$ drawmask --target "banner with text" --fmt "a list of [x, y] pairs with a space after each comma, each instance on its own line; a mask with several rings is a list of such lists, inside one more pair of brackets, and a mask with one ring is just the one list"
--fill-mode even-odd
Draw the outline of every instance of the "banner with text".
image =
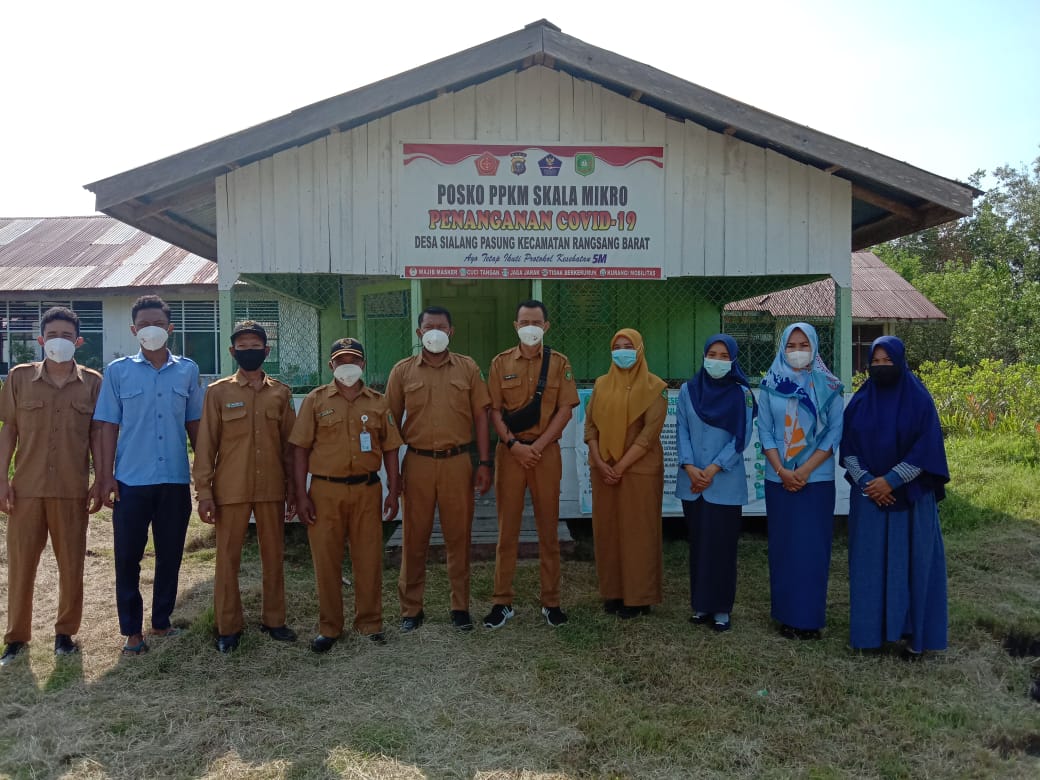
[[658, 146], [600, 145], [532, 145], [404, 143], [394, 221], [401, 275], [408, 278], [561, 278], [661, 279], [664, 244], [664, 149]]

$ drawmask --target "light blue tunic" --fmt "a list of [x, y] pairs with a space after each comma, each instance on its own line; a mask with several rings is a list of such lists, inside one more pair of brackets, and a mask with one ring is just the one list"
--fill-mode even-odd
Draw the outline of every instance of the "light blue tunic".
[[[719, 505], [743, 505], [748, 503], [747, 482], [743, 461], [743, 452], [750, 442], [753, 428], [752, 421], [752, 406], [746, 402], [746, 439], [738, 448], [734, 435], [725, 430], [707, 425], [695, 412], [689, 393], [684, 386], [677, 399], [677, 441], [679, 465], [676, 480], [675, 496], [682, 500], [692, 501], [703, 497], [711, 503]], [[700, 494], [691, 492], [691, 481], [683, 466], [689, 464], [702, 469], [713, 463], [723, 469], [714, 478], [710, 486]], [[746, 401], [751, 398], [751, 391], [742, 387]]]
[[[809, 482], [835, 481], [835, 460], [834, 455], [842, 438], [844, 403], [841, 393], [835, 393], [824, 411], [825, 426], [817, 432], [815, 447], [808, 447], [800, 453], [795, 460], [796, 468], [808, 460], [814, 450], [831, 450], [832, 456], [818, 466], [809, 477]], [[759, 436], [763, 451], [776, 448], [784, 460], [784, 422], [789, 399], [762, 391], [759, 396], [759, 418], [758, 422]], [[799, 423], [807, 433], [815, 428], [817, 421], [803, 405], [798, 404]], [[765, 478], [772, 482], [782, 482], [775, 470], [767, 460], [765, 467]]]

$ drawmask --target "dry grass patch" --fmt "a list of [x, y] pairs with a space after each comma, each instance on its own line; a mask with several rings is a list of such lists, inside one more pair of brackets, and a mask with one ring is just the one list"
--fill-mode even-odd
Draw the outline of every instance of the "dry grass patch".
[[[537, 562], [522, 562], [518, 572], [517, 618], [498, 631], [454, 632], [449, 626], [445, 566], [430, 566], [425, 627], [411, 636], [397, 634], [396, 569], [384, 572], [384, 605], [389, 641], [384, 647], [347, 635], [327, 656], [315, 656], [306, 646], [318, 619], [310, 559], [301, 529], [291, 528], [287, 554], [289, 621], [304, 641], [286, 647], [259, 634], [260, 567], [254, 551], [244, 556], [242, 581], [248, 628], [239, 652], [223, 657], [213, 649], [211, 528], [192, 524], [174, 622], [188, 629], [180, 638], [154, 641], [150, 655], [122, 660], [114, 607], [110, 521], [103, 515], [91, 522], [82, 657], [59, 662], [50, 653], [56, 582], [52, 557], [46, 551], [37, 584], [35, 637], [28, 660], [0, 672], [0, 774], [17, 778], [469, 778], [492, 779], [752, 777], [1037, 777], [1040, 707], [1028, 698], [1032, 657], [1011, 657], [1000, 644], [1011, 631], [1033, 637], [1040, 622], [1040, 535], [1034, 522], [1004, 521], [950, 535], [951, 650], [913, 666], [889, 654], [861, 655], [845, 648], [848, 605], [844, 541], [839, 533], [833, 559], [828, 631], [822, 642], [792, 642], [778, 637], [770, 624], [766, 548], [763, 536], [747, 535], [741, 540], [739, 592], [733, 631], [722, 636], [688, 624], [684, 543], [666, 543], [665, 604], [650, 617], [624, 623], [602, 614], [591, 561], [567, 561], [564, 566], [564, 603], [572, 622], [554, 632], [537, 613]], [[478, 620], [491, 603], [493, 563], [473, 565], [473, 614]], [[6, 560], [0, 556], [0, 587], [6, 588]], [[150, 583], [150, 557], [143, 576], [146, 599]]]

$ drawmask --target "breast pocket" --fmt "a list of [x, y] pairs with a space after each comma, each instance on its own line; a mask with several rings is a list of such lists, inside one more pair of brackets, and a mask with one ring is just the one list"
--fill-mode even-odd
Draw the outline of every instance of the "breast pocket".
[[221, 410], [221, 415], [222, 437], [229, 440], [245, 437], [249, 431], [248, 410], [243, 406], [231, 408], [223, 407]]
[[93, 415], [95, 409], [94, 404], [86, 402], [73, 402], [71, 406], [73, 414], [74, 424], [77, 436], [83, 438], [88, 438]]
[[426, 406], [428, 402], [428, 392], [424, 382], [420, 381], [416, 381], [407, 384], [403, 387], [405, 406], [405, 412], [412, 414], [420, 414]]
[[518, 376], [507, 379], [503, 379], [501, 383], [501, 387], [503, 406], [508, 410], [515, 411], [523, 405], [526, 401], [527, 390], [526, 383], [523, 378]]
[[171, 412], [176, 420], [183, 423], [186, 416], [187, 403], [189, 392], [188, 387], [180, 387], [178, 386], [173, 388], [170, 397], [172, 408]]
[[118, 394], [123, 417], [128, 414], [135, 415], [142, 413], [144, 409], [145, 396], [142, 388], [131, 388], [133, 389], [120, 390]]
[[555, 409], [560, 391], [561, 383], [559, 378], [554, 379], [548, 378], [543, 393], [542, 408]]
[[455, 412], [469, 416], [472, 414], [472, 407], [470, 399], [470, 385], [466, 380], [455, 379], [450, 381], [450, 406]]
[[44, 401], [36, 399], [27, 399], [17, 402], [17, 413], [16, 424], [18, 428], [23, 429], [27, 432], [38, 431], [44, 429], [48, 422], [48, 416], [44, 410]]

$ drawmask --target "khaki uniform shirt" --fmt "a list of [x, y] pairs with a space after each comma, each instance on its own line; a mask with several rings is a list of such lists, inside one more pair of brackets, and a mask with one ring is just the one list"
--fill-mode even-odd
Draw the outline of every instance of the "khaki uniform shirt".
[[260, 390], [255, 390], [239, 371], [235, 374], [210, 384], [205, 395], [194, 460], [193, 473], [198, 500], [213, 499], [219, 505], [285, 500], [287, 480], [292, 474], [292, 454], [288, 439], [295, 420], [291, 390], [287, 385], [266, 375]]
[[451, 353], [443, 364], [435, 366], [426, 362], [421, 354], [400, 360], [391, 370], [387, 383], [387, 395], [391, 410], [397, 419], [403, 419], [402, 428], [403, 438], [407, 444], [418, 449], [431, 450], [445, 450], [474, 442], [474, 418], [484, 412], [491, 403], [487, 387], [475, 362], [468, 356]]
[[[650, 474], [663, 473], [663, 449], [660, 437], [667, 415], [668, 406], [667, 389], [664, 389], [660, 397], [655, 398], [642, 415], [631, 422], [626, 429], [624, 448], [625, 453], [634, 444], [638, 444], [648, 452], [640, 458], [629, 467], [628, 472], [635, 474]], [[595, 390], [589, 399], [586, 409], [586, 417], [584, 439], [586, 443], [599, 439], [599, 430], [595, 422], [595, 409], [596, 395]], [[613, 465], [615, 460], [605, 459], [608, 464]]]
[[73, 375], [61, 388], [57, 387], [46, 373], [43, 361], [14, 366], [0, 392], [0, 422], [15, 426], [17, 438], [14, 474], [12, 484], [16, 497], [35, 498], [84, 498], [88, 493], [90, 466], [90, 429], [102, 378], [98, 372], [76, 364]]
[[[336, 382], [312, 390], [304, 400], [290, 438], [292, 444], [310, 450], [308, 470], [311, 474], [335, 477], [358, 476], [378, 471], [382, 464], [382, 452], [400, 447], [403, 442], [385, 396], [365, 385], [355, 400], [349, 401], [338, 392]], [[362, 452], [361, 435], [364, 431], [370, 434], [371, 451]]]
[[[529, 404], [535, 395], [542, 366], [542, 347], [536, 357], [528, 358], [523, 355], [519, 345], [502, 352], [493, 359], [488, 378], [488, 384], [492, 409], [514, 412]], [[529, 440], [536, 439], [545, 429], [556, 412], [561, 408], [578, 406], [579, 398], [571, 367], [566, 356], [553, 350], [550, 355], [550, 363], [542, 398], [540, 419], [536, 424], [517, 435]]]

